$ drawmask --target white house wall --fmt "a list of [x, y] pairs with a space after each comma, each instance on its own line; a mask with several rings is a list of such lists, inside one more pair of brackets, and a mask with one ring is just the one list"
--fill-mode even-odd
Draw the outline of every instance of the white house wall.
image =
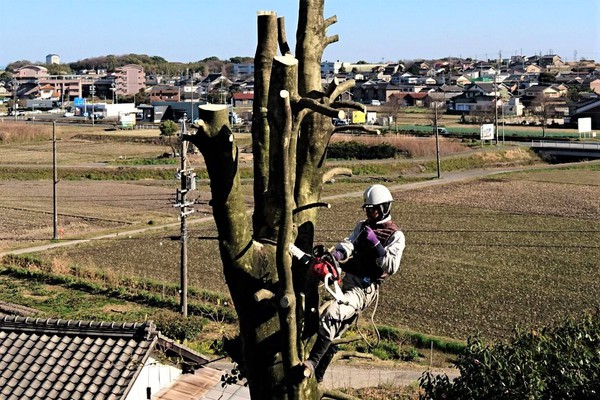
[[169, 386], [178, 379], [182, 372], [180, 369], [167, 365], [160, 364], [156, 359], [150, 357], [147, 361], [128, 395], [125, 400], [134, 400], [147, 399], [147, 388], [150, 388], [152, 397], [162, 389]]

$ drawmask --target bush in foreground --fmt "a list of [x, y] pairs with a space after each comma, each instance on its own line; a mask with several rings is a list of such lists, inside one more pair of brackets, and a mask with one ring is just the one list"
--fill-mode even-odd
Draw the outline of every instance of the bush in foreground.
[[559, 325], [537, 330], [517, 332], [512, 340], [507, 343], [498, 343], [494, 345], [485, 345], [480, 339], [474, 338], [469, 339], [467, 346], [455, 363], [460, 372], [460, 376], [451, 382], [446, 375], [437, 376], [429, 372], [424, 373], [420, 380], [420, 386], [424, 391], [420, 400], [455, 399], [600, 399], [600, 315], [595, 315], [585, 315], [578, 321], [570, 319]]

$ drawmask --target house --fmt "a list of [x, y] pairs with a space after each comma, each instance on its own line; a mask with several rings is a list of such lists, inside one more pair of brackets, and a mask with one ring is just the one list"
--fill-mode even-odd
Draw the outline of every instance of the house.
[[524, 106], [521, 102], [519, 97], [511, 97], [508, 101], [502, 104], [502, 111], [503, 115], [508, 116], [523, 116]]
[[254, 93], [233, 93], [233, 106], [236, 107], [252, 107], [253, 103], [254, 95]]
[[540, 58], [538, 64], [540, 68], [544, 68], [548, 69], [550, 67], [559, 67], [564, 65], [564, 63], [561, 58], [560, 56], [553, 54], [548, 54], [550, 55], [545, 55]]
[[153, 87], [150, 91], [150, 102], [163, 101], [180, 101], [180, 88], [178, 87], [167, 85], [158, 85]]
[[530, 64], [525, 67], [524, 72], [530, 74], [539, 74], [541, 71], [542, 70], [538, 65], [534, 64]]
[[571, 104], [569, 106], [569, 117], [565, 117], [565, 124], [570, 124], [573, 126], [577, 126], [578, 118], [591, 118], [592, 130], [600, 131], [600, 99], [596, 98], [594, 99], [590, 99]]
[[45, 84], [45, 85], [39, 87], [38, 90], [39, 98], [42, 99], [51, 99], [58, 100], [58, 95], [55, 90], [54, 86], [53, 86], [49, 84]]
[[542, 95], [546, 98], [556, 98], [560, 97], [560, 91], [553, 86], [539, 85], [534, 85], [525, 89], [523, 93], [524, 96], [533, 98]]
[[84, 399], [96, 398], [121, 400], [194, 398], [199, 399], [219, 382], [222, 372], [208, 366], [209, 360], [197, 353], [160, 334], [153, 322], [135, 323], [116, 323], [35, 318], [31, 317], [2, 316], [0, 320], [0, 398], [25, 400]]
[[480, 112], [489, 112], [493, 111], [494, 103], [494, 97], [488, 96], [467, 97], [463, 95], [452, 98], [453, 105], [448, 105], [456, 111], [465, 113]]
[[600, 79], [595, 79], [591, 81], [590, 80], [589, 85], [590, 89], [594, 92], [598, 94], [600, 94]]
[[356, 86], [354, 90], [354, 100], [360, 101], [364, 104], [370, 104], [372, 100], [377, 100], [384, 104], [392, 94], [400, 92], [400, 88], [387, 82], [377, 81], [368, 81], [364, 83]]
[[19, 80], [24, 79], [35, 79], [48, 76], [48, 69], [42, 66], [32, 65], [28, 65], [18, 68], [15, 72], [15, 78]]
[[0, 84], [0, 100], [2, 100], [6, 98], [10, 98], [11, 95], [10, 91], [6, 88], [4, 84]]
[[503, 84], [494, 83], [488, 82], [478, 82], [465, 86], [464, 92], [466, 97], [476, 97], [484, 95], [487, 96], [493, 96], [497, 93], [498, 96], [502, 97], [506, 97], [508, 94], [508, 88]]
[[458, 85], [463, 86], [467, 85], [471, 83], [470, 79], [464, 75], [461, 75], [461, 76], [454, 78], [451, 79], [451, 82], [455, 82], [457, 86]]
[[215, 87], [222, 84], [228, 88], [233, 82], [220, 73], [211, 73], [201, 81], [202, 87], [207, 89], [207, 92], [211, 90]]
[[396, 104], [402, 106], [414, 106], [421, 107], [425, 106], [429, 93], [425, 92], [418, 93], [410, 92], [404, 92], [400, 93], [394, 93], [390, 95], [388, 100], [393, 104]]

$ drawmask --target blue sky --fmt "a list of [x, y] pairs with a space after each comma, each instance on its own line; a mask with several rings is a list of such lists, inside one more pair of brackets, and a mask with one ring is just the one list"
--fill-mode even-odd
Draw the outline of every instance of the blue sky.
[[[90, 0], [84, 1], [62, 0], [2, 0], [0, 20], [0, 67], [17, 60], [44, 61], [47, 54], [58, 54], [63, 62], [71, 62], [90, 57], [134, 53], [161, 56], [170, 61], [190, 62], [214, 56], [224, 59], [236, 56], [253, 56], [256, 48], [256, 11], [270, 9], [286, 19], [287, 37], [294, 49], [298, 0]], [[483, 2], [479, 0], [431, 0], [425, 1], [387, 0], [325, 0], [325, 18], [337, 14], [338, 22], [330, 27], [328, 33], [340, 35], [340, 40], [326, 49], [323, 60], [359, 61], [377, 62], [453, 56], [484, 58], [496, 58], [501, 51], [503, 57], [521, 53], [527, 55], [553, 52], [569, 62], [576, 57], [600, 60], [600, 0], [512, 0]]]

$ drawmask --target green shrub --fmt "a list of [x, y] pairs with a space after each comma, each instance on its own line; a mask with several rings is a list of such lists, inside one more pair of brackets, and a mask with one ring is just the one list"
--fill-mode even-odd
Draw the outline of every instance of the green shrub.
[[384, 143], [375, 145], [368, 145], [353, 141], [346, 142], [333, 143], [328, 147], [327, 154], [329, 158], [340, 159], [379, 159], [394, 158], [400, 151], [395, 147], [389, 144]]
[[164, 335], [172, 339], [180, 341], [195, 339], [202, 331], [205, 322], [204, 318], [197, 316], [182, 317], [181, 315], [171, 312], [163, 312], [155, 315], [154, 317], [154, 321], [158, 329]]
[[159, 127], [161, 137], [162, 136], [171, 136], [179, 131], [179, 127], [176, 122], [175, 122], [171, 120], [166, 120], [161, 123]]
[[485, 345], [479, 338], [470, 338], [464, 351], [455, 362], [460, 372], [460, 376], [451, 382], [446, 375], [438, 376], [427, 372], [420, 378], [420, 386], [425, 390], [420, 399], [425, 400], [449, 399], [596, 399], [600, 397], [600, 315], [585, 315], [578, 321], [570, 319], [559, 325], [538, 330], [516, 332], [513, 339], [507, 343], [498, 343], [494, 345]]

